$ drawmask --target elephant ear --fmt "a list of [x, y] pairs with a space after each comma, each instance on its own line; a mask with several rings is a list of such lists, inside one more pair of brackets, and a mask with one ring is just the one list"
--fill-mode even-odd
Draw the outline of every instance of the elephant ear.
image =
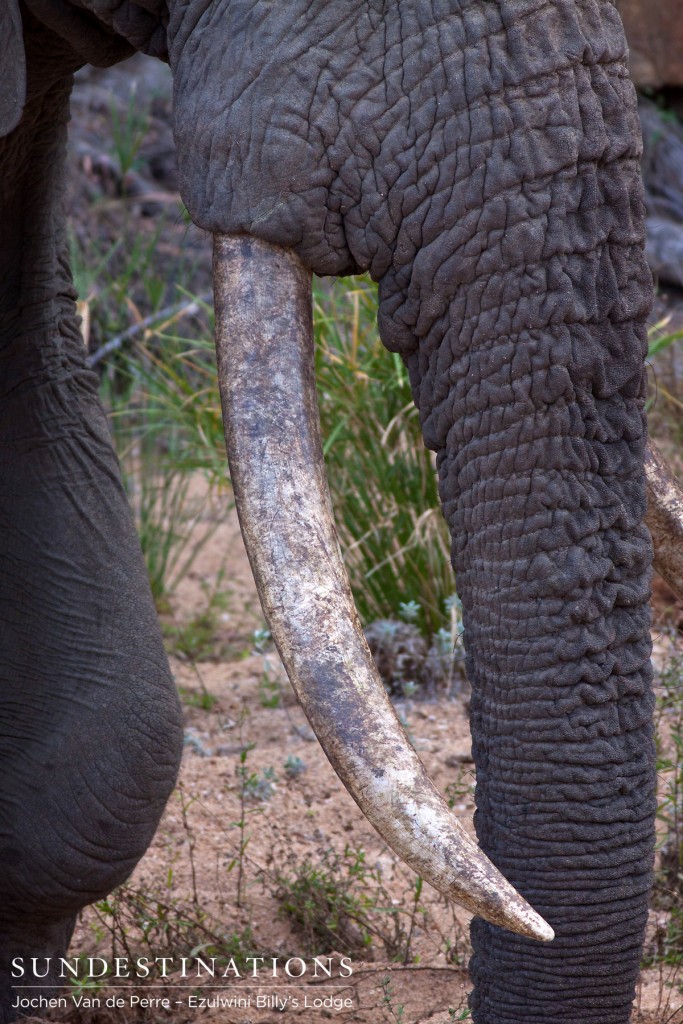
[[0, 138], [9, 134], [18, 124], [22, 115], [26, 94], [26, 64], [23, 40], [22, 21], [19, 9], [19, 0], [3, 0], [0, 4]]

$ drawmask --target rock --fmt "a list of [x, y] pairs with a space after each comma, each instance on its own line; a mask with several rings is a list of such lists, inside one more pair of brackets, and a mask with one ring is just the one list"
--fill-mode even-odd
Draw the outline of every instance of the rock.
[[647, 233], [646, 256], [656, 281], [665, 281], [683, 288], [683, 225], [657, 217], [647, 217]]
[[213, 752], [211, 748], [205, 745], [203, 741], [206, 737], [205, 735], [202, 737], [193, 730], [188, 728], [184, 734], [184, 746], [190, 749], [200, 757], [208, 757], [213, 756]]
[[217, 747], [215, 752], [217, 756], [222, 756], [220, 757], [240, 755], [246, 751], [250, 751], [252, 749], [252, 745], [243, 743], [234, 743], [232, 744], [222, 744]]
[[460, 752], [449, 755], [445, 760], [445, 766], [451, 768], [457, 768], [465, 764], [473, 764], [473, 759], [470, 751], [463, 751], [465, 752]]
[[630, 50], [630, 73], [637, 87], [683, 86], [683, 20], [680, 0], [615, 0], [623, 22]]
[[642, 169], [646, 190], [648, 214], [683, 222], [683, 129], [677, 118], [648, 100], [641, 98], [638, 106], [643, 138], [643, 150]]
[[643, 155], [642, 166], [647, 212], [647, 237], [646, 254], [648, 262], [657, 282], [666, 281], [683, 288], [683, 129], [675, 117], [642, 97], [638, 105], [643, 135]]

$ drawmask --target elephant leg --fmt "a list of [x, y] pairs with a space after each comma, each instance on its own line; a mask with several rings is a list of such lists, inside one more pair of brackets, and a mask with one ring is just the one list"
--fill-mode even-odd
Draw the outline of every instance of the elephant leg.
[[0, 757], [2, 780], [0, 792], [0, 957], [0, 974], [13, 956], [63, 955], [74, 913], [124, 880], [147, 848], [175, 780], [180, 750], [179, 705], [167, 663], [143, 562], [102, 411], [96, 397], [92, 375], [85, 371], [34, 384], [31, 379], [1, 398], [0, 407]]
[[[77, 914], [55, 920], [26, 920], [26, 915], [18, 915], [11, 921], [3, 920], [0, 947], [0, 1023], [7, 1024], [28, 1015], [35, 1016], [30, 1006], [40, 1006], [35, 1000], [53, 996], [64, 983], [64, 979], [60, 977], [60, 958], [65, 956], [76, 922]], [[37, 957], [36, 971], [33, 970], [33, 957]]]
[[48, 984], [55, 976], [12, 975], [14, 957], [64, 956], [77, 912], [128, 877], [151, 840], [176, 777], [182, 744], [180, 708], [165, 654], [141, 552], [97, 390], [98, 380], [87, 368], [68, 265], [63, 199], [63, 165], [71, 81], [63, 69], [70, 59], [46, 31], [27, 32], [28, 94], [22, 123], [0, 143], [0, 405], [0, 939], [0, 1021], [13, 1020], [12, 985]]

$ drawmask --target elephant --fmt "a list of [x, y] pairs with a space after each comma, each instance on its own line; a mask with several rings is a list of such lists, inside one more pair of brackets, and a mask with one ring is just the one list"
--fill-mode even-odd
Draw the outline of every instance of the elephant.
[[[645, 522], [648, 475], [657, 565], [682, 590], [681, 494], [648, 447], [644, 414], [646, 330], [653, 285], [645, 260], [638, 115], [621, 22], [612, 0], [234, 0], [3, 0], [0, 16], [0, 292], [2, 493], [0, 749], [4, 771], [0, 817], [0, 1021], [14, 1019], [12, 957], [64, 957], [78, 911], [126, 878], [150, 841], [176, 777], [181, 747], [180, 712], [93, 374], [86, 366], [68, 260], [63, 202], [65, 145], [72, 75], [85, 63], [106, 67], [139, 51], [171, 64], [181, 196], [194, 222], [213, 236], [217, 351], [229, 463], [243, 534], [266, 616], [290, 678], [331, 763], [383, 838], [438, 891], [474, 910], [471, 1011], [475, 1024], [627, 1023], [634, 995], [653, 872], [655, 788], [649, 597], [654, 544]], [[476, 781], [476, 846], [456, 823], [404, 735], [374, 669], [348, 589], [330, 511], [313, 387], [310, 276], [367, 273], [379, 283], [379, 329], [384, 345], [405, 360], [427, 447], [434, 451], [463, 613]]]

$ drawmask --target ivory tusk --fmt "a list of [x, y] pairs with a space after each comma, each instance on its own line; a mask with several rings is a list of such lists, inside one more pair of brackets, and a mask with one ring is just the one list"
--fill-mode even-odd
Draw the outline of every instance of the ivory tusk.
[[678, 596], [683, 599], [683, 490], [651, 438], [647, 443], [645, 457], [645, 472], [647, 485], [648, 507], [646, 522], [652, 537], [654, 548], [654, 568]]
[[510, 885], [462, 828], [431, 781], [395, 715], [364, 638], [341, 557], [325, 473], [315, 384], [310, 275], [294, 253], [247, 236], [214, 236], [214, 281], [219, 381], [230, 470], [240, 524], [266, 619], [296, 694], [330, 762], [357, 804], [385, 841], [410, 866], [441, 893], [493, 923], [546, 942], [555, 937], [551, 928]]

